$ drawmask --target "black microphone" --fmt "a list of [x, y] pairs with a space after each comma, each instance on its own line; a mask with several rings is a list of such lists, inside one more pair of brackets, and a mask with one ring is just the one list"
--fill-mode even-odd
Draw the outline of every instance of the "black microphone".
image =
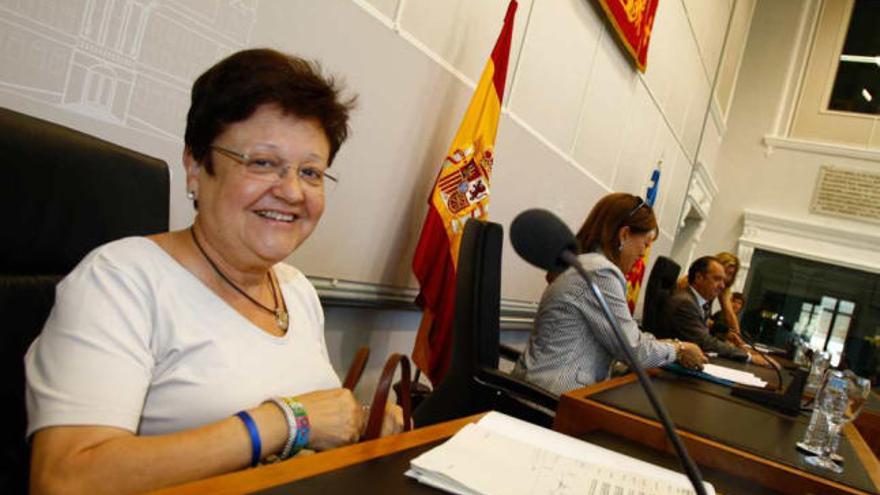
[[691, 458], [677, 433], [667, 412], [657, 396], [649, 379], [624, 339], [623, 332], [617, 319], [610, 310], [604, 297], [590, 275], [579, 262], [575, 253], [577, 246], [574, 236], [568, 227], [550, 211], [539, 209], [531, 209], [519, 214], [511, 224], [510, 233], [511, 241], [516, 252], [529, 263], [548, 271], [558, 271], [569, 266], [575, 269], [584, 279], [597, 299], [603, 312], [613, 329], [613, 334], [618, 344], [624, 352], [629, 367], [634, 370], [650, 402], [673, 445], [683, 468], [698, 495], [706, 495], [705, 487], [699, 470]]
[[576, 240], [570, 229], [551, 212], [541, 209], [530, 209], [519, 214], [513, 221], [510, 227], [510, 238], [515, 250], [520, 256], [531, 264], [549, 271], [562, 271], [570, 265], [560, 258], [560, 253], [567, 252], [575, 253], [578, 249]]

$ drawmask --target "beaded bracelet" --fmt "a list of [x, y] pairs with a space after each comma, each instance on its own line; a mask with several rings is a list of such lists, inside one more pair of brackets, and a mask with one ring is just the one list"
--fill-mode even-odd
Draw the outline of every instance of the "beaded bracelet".
[[303, 405], [292, 397], [286, 397], [282, 399], [293, 411], [296, 423], [296, 439], [292, 451], [289, 455], [294, 455], [308, 445], [310, 432], [310, 425], [307, 413]]
[[287, 404], [283, 398], [278, 397], [274, 397], [265, 402], [271, 402], [281, 409], [287, 422], [288, 428], [288, 437], [282, 450], [277, 456], [270, 456], [270, 462], [284, 460], [290, 457], [297, 437], [298, 429], [294, 412], [291, 407]]
[[241, 411], [235, 415], [240, 418], [247, 428], [251, 442], [251, 467], [255, 467], [259, 463], [261, 456], [261, 450], [262, 448], [260, 435], [255, 422], [248, 412], [244, 411]]

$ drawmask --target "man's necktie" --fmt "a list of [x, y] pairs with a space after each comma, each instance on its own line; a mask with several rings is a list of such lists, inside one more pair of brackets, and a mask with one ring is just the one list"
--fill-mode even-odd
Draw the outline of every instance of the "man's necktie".
[[703, 314], [703, 322], [707, 321], [710, 315], [711, 303], [712, 302], [707, 302], [702, 305]]

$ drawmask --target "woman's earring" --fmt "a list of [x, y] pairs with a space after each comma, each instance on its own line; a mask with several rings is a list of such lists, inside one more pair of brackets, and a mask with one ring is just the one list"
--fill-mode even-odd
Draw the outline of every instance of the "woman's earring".
[[196, 199], [196, 195], [194, 191], [193, 190], [189, 190], [186, 195], [188, 200], [192, 201]]
[[624, 243], [622, 241], [619, 245], [619, 251], [623, 251], [624, 247]]

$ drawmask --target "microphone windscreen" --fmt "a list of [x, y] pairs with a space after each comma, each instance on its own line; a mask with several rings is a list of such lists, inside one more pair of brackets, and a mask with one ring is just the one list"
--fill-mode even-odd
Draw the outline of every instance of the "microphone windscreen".
[[519, 214], [512, 223], [510, 229], [510, 238], [516, 252], [524, 259], [531, 264], [548, 271], [560, 271], [568, 267], [560, 257], [565, 250], [577, 253], [577, 243], [573, 234], [566, 224], [555, 215], [549, 211], [541, 209], [530, 209]]

